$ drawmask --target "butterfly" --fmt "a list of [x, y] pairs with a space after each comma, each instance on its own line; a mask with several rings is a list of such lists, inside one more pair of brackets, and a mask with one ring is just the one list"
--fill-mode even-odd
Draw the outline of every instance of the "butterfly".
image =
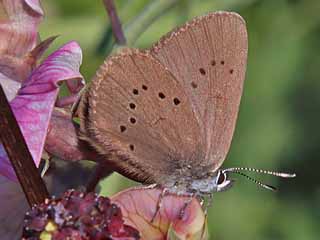
[[238, 173], [266, 188], [273, 189], [273, 187], [262, 183], [241, 172], [247, 170], [283, 177], [291, 177], [295, 175], [247, 168], [236, 168], [220, 169], [230, 147], [236, 123], [245, 76], [248, 47], [248, 40], [245, 21], [237, 13], [223, 12], [214, 12], [194, 19], [164, 36], [148, 50], [128, 49], [108, 57], [97, 72], [90, 85], [83, 95], [80, 104], [80, 113], [82, 138], [91, 144], [117, 172], [131, 179], [146, 184], [157, 184], [177, 194], [190, 194], [201, 197], [228, 189], [234, 181], [229, 178], [229, 173]]

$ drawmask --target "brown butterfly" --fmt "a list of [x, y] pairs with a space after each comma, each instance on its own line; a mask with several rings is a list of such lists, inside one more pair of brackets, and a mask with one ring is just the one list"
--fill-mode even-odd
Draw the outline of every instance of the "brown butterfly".
[[273, 187], [259, 182], [242, 173], [241, 169], [284, 177], [294, 177], [294, 174], [281, 173], [245, 168], [232, 168], [220, 170], [221, 165], [225, 159], [230, 146], [236, 122], [244, 82], [248, 48], [246, 27], [243, 19], [237, 13], [217, 12], [196, 18], [166, 35], [150, 49], [144, 51], [132, 49], [109, 57], [100, 68], [82, 98], [80, 106], [81, 129], [83, 133], [83, 138], [105, 157], [106, 164], [111, 164], [116, 171], [129, 178], [145, 184], [158, 184], [175, 193], [182, 194], [191, 194], [202, 197], [229, 188], [232, 182], [227, 175], [232, 172], [243, 175], [265, 188], [274, 189]]

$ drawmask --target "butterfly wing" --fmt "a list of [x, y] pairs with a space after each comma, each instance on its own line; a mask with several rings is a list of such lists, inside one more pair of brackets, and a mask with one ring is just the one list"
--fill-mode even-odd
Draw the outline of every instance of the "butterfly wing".
[[161, 64], [150, 55], [136, 50], [128, 50], [123, 53], [111, 57], [101, 66], [83, 97], [80, 107], [81, 130], [84, 134], [84, 139], [88, 141], [102, 154], [108, 156], [109, 161], [116, 166], [117, 170], [123, 175], [141, 182], [154, 183], [168, 183], [170, 176], [176, 176], [181, 169], [185, 169], [191, 157], [196, 157], [198, 152], [203, 152], [198, 123], [191, 108], [191, 104], [181, 85], [170, 72], [165, 69]]
[[237, 13], [217, 12], [196, 18], [183, 26], [169, 33], [151, 48], [150, 53], [166, 67], [184, 87], [185, 91], [190, 99], [205, 142], [205, 157], [204, 161], [209, 165], [213, 171], [220, 167], [225, 158], [230, 146], [235, 126], [243, 85], [245, 74], [247, 55], [247, 36], [245, 22]]

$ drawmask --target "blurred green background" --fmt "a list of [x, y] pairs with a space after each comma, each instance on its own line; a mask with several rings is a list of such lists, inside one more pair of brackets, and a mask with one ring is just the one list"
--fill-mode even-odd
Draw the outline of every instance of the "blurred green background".
[[[176, 1], [118, 0], [116, 6], [127, 33], [130, 34], [132, 24], [138, 23], [137, 17], [146, 13], [145, 9], [158, 2], [167, 3], [170, 7], [166, 9], [157, 8], [154, 13], [160, 15], [146, 30], [132, 46], [145, 48], [149, 46], [165, 33], [194, 16], [217, 10], [230, 10], [238, 12], [244, 17], [247, 23], [249, 38], [249, 54], [247, 74], [238, 123], [231, 149], [224, 166], [247, 166], [273, 170], [296, 171], [298, 178], [291, 180], [282, 180], [272, 177], [260, 176], [264, 182], [272, 184], [280, 188], [280, 192], [274, 193], [261, 189], [242, 178], [237, 181], [235, 187], [229, 191], [215, 194], [213, 204], [209, 212], [209, 228], [212, 239], [222, 240], [249, 239], [267, 240], [273, 239], [308, 240], [320, 238], [320, 186], [319, 182], [320, 150], [320, 12], [320, 1], [314, 0], [186, 0]], [[88, 81], [109, 52], [112, 40], [108, 19], [101, 0], [80, 0], [76, 1], [54, 0], [43, 1], [46, 17], [40, 29], [42, 39], [55, 34], [61, 34], [51, 50], [71, 39], [78, 41], [82, 47], [84, 57], [81, 71]], [[114, 173], [101, 184], [103, 194], [109, 195], [136, 183], [132, 182]]]

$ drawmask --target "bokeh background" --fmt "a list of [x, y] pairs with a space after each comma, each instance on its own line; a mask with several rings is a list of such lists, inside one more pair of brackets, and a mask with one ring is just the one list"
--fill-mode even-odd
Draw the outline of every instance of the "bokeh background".
[[[257, 176], [265, 182], [277, 186], [281, 191], [274, 193], [261, 189], [242, 178], [238, 179], [234, 188], [227, 192], [215, 194], [212, 206], [209, 211], [209, 228], [211, 239], [224, 240], [247, 239], [264, 240], [275, 239], [308, 240], [320, 238], [320, 160], [320, 1], [316, 0], [173, 0], [117, 0], [116, 5], [126, 33], [130, 35], [130, 28], [146, 14], [150, 14], [150, 5], [153, 9], [154, 23], [149, 18], [143, 23], [149, 25], [132, 46], [144, 48], [149, 46], [165, 33], [195, 16], [211, 11], [222, 10], [231, 10], [239, 13], [246, 19], [249, 36], [249, 53], [247, 74], [237, 127], [231, 148], [224, 166], [244, 166], [296, 172], [298, 177], [292, 180], [283, 180], [266, 176]], [[78, 40], [83, 50], [84, 58], [81, 70], [88, 82], [97, 68], [110, 52], [113, 41], [107, 16], [101, 0], [47, 0], [42, 3], [47, 16], [41, 26], [40, 32], [43, 39], [49, 36], [60, 34], [52, 49], [70, 40]], [[101, 183], [101, 194], [110, 195], [136, 183], [132, 182], [117, 174], [114, 174]], [[169, 6], [161, 10], [161, 4]]]

